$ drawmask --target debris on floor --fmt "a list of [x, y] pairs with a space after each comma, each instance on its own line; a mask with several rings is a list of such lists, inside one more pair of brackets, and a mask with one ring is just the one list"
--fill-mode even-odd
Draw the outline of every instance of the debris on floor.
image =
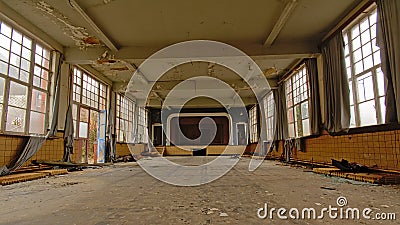
[[50, 176], [60, 175], [69, 173], [66, 169], [55, 169], [53, 170], [39, 170], [34, 172], [30, 172], [26, 173], [26, 172], [21, 173], [17, 173], [3, 176], [0, 176], [0, 184], [4, 186], [4, 185], [8, 185], [16, 183], [28, 181], [43, 178]]
[[320, 174], [323, 174], [329, 176], [339, 177], [353, 180], [358, 181], [366, 182], [374, 184], [400, 184], [400, 174], [391, 173], [383, 172], [374, 172], [374, 171], [367, 173], [344, 172], [337, 168], [315, 168], [314, 167], [313, 172]]
[[366, 166], [354, 163], [349, 163], [347, 160], [343, 159], [340, 161], [334, 160], [336, 159], [331, 159], [332, 161], [332, 165], [344, 172], [352, 172], [356, 173], [360, 172], [362, 173], [366, 173], [370, 172], [369, 168]]

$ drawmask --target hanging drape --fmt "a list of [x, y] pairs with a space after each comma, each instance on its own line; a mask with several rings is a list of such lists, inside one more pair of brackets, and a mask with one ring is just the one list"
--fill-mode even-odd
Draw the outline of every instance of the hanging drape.
[[8, 174], [18, 169], [33, 156], [34, 156], [37, 151], [41, 148], [47, 137], [52, 137], [56, 135], [57, 131], [58, 108], [59, 94], [59, 89], [60, 69], [62, 62], [62, 55], [58, 52], [54, 52], [55, 56], [55, 74], [54, 72], [55, 79], [53, 107], [52, 117], [51, 121], [50, 128], [46, 136], [30, 136], [28, 140], [21, 150], [18, 151], [19, 156], [15, 160], [11, 161], [8, 167], [4, 166], [0, 168], [0, 175]]
[[273, 90], [273, 94], [275, 105], [275, 114], [276, 126], [274, 138], [274, 141], [283, 140], [287, 139], [288, 137], [288, 123], [287, 119], [286, 100], [285, 86], [283, 82], [282, 84], [279, 85], [277, 89]]
[[309, 58], [311, 59], [306, 59], [305, 62], [309, 77], [310, 91], [310, 111], [311, 135], [319, 135], [322, 121], [321, 123], [321, 113], [320, 106], [318, 78], [317, 61], [315, 58]]
[[114, 124], [114, 115], [112, 110], [111, 103], [110, 105], [108, 115], [108, 121], [107, 132], [106, 136], [108, 137], [107, 142], [107, 150], [108, 158], [107, 162], [111, 162], [115, 160], [116, 155], [115, 140], [113, 136]]
[[64, 139], [64, 150], [63, 161], [65, 162], [69, 162], [71, 161], [70, 156], [70, 154], [73, 154], [74, 140], [74, 128], [72, 111], [72, 107], [71, 103], [70, 103], [67, 110], [66, 119], [65, 123], [63, 139]]
[[325, 118], [324, 125], [326, 130], [330, 133], [347, 132], [350, 124], [350, 110], [349, 87], [345, 67], [343, 48], [344, 44], [341, 32], [337, 32], [322, 48], [322, 52], [324, 65], [325, 105]]
[[377, 10], [378, 14], [377, 23], [377, 43], [380, 48], [382, 66], [382, 70], [387, 80], [385, 105], [386, 103], [386, 110], [385, 123], [400, 122], [400, 15], [400, 1], [396, 0], [377, 0]]

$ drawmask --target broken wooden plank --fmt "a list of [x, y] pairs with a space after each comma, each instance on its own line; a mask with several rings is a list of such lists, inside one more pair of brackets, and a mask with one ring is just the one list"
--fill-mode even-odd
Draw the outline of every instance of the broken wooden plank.
[[362, 173], [342, 172], [340, 169], [336, 168], [315, 168], [314, 167], [313, 172], [330, 176], [334, 176], [353, 180], [377, 184], [400, 184], [400, 175], [398, 174], [384, 173], [381, 172], [377, 173]]
[[59, 175], [68, 174], [68, 170], [66, 169], [49, 169], [51, 170], [46, 170], [36, 171], [39, 173], [43, 173], [47, 175], [48, 176], [52, 176]]
[[15, 183], [33, 180], [43, 178], [47, 176], [45, 173], [22, 173], [18, 174], [14, 174], [3, 176], [0, 177], [0, 184], [3, 185], [7, 185]]
[[112, 165], [112, 163], [98, 163], [94, 164], [82, 163], [62, 162], [53, 161], [35, 160], [33, 160], [32, 163], [38, 165], [40, 164], [45, 165], [53, 166], [66, 167], [81, 167], [92, 166], [96, 166], [100, 167], [105, 166]]

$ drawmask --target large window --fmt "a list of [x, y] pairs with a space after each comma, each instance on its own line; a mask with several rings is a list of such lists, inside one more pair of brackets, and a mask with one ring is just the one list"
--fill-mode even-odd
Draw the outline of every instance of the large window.
[[275, 111], [275, 106], [274, 102], [273, 95], [272, 91], [265, 96], [263, 100], [264, 102], [264, 109], [266, 125], [267, 136], [267, 140], [271, 141], [273, 140], [274, 132], [274, 125], [275, 119], [274, 121]]
[[146, 107], [137, 107], [138, 112], [137, 119], [137, 129], [136, 133], [137, 139], [136, 143], [147, 143], [148, 141], [148, 119], [147, 110], [144, 108]]
[[[74, 128], [76, 138], [89, 138], [91, 134], [96, 135], [97, 124], [98, 116], [98, 112], [106, 109], [107, 95], [107, 86], [95, 78], [84, 71], [74, 66], [73, 73], [73, 84], [72, 86], [73, 90], [72, 95], [74, 103], [73, 106], [73, 119], [75, 130]], [[95, 136], [90, 138], [95, 139]]]
[[129, 98], [120, 94], [116, 93], [116, 125], [117, 141], [122, 142], [128, 143], [132, 143], [134, 139], [133, 138], [133, 133], [135, 125], [134, 121], [135, 121], [134, 117], [135, 109], [135, 102]]
[[304, 64], [298, 70], [294, 71], [290, 77], [285, 81], [286, 96], [288, 125], [289, 135], [290, 138], [294, 138], [306, 136], [310, 135], [309, 107], [309, 84], [306, 67]]
[[350, 126], [354, 127], [379, 124], [384, 122], [385, 110], [385, 91], [384, 76], [381, 70], [380, 50], [376, 45], [376, 33], [377, 11], [373, 8], [358, 18], [343, 31], [343, 36], [345, 44], [344, 50], [347, 73], [349, 82], [350, 94], [351, 116], [351, 122]]
[[74, 67], [73, 72], [74, 77], [73, 82], [73, 100], [78, 103], [99, 110], [106, 110], [107, 86], [103, 84], [96, 79], [77, 67]]
[[255, 105], [249, 110], [249, 114], [250, 130], [250, 143], [254, 143], [258, 142], [258, 131], [257, 114], [257, 105]]
[[3, 132], [17, 134], [44, 134], [47, 122], [48, 112], [48, 95], [49, 81], [52, 74], [50, 66], [51, 64], [51, 50], [38, 43], [33, 39], [0, 20], [0, 119], [0, 130]]

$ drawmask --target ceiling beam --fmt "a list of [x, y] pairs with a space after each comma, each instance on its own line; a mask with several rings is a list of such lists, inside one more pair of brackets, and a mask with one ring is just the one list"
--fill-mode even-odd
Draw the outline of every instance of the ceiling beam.
[[107, 37], [104, 33], [95, 23], [88, 15], [79, 5], [75, 0], [69, 0], [69, 2], [72, 6], [83, 18], [97, 34], [99, 39], [108, 47], [111, 51], [116, 52], [119, 50], [117, 47], [110, 38]]
[[[307, 58], [314, 57], [320, 53], [315, 42], [307, 41], [309, 42], [292, 42], [275, 44], [271, 47], [267, 47], [262, 44], [239, 44], [232, 45], [255, 59], [286, 59]], [[72, 48], [68, 47], [64, 48], [65, 58], [66, 62], [73, 64], [91, 64], [97, 60], [104, 52], [104, 48], [90, 48], [82, 50], [77, 47]], [[118, 52], [115, 53], [115, 59], [128, 60], [140, 60], [145, 60], [157, 51], [162, 49], [164, 47], [121, 47]], [[183, 59], [186, 56], [182, 55]], [[212, 55], [208, 56], [212, 58]]]
[[296, 1], [298, 0], [290, 0], [286, 5], [280, 16], [278, 20], [275, 24], [273, 28], [268, 37], [264, 43], [264, 45], [269, 47], [270, 46], [273, 44], [277, 37], [288, 20], [293, 12], [298, 2]]

